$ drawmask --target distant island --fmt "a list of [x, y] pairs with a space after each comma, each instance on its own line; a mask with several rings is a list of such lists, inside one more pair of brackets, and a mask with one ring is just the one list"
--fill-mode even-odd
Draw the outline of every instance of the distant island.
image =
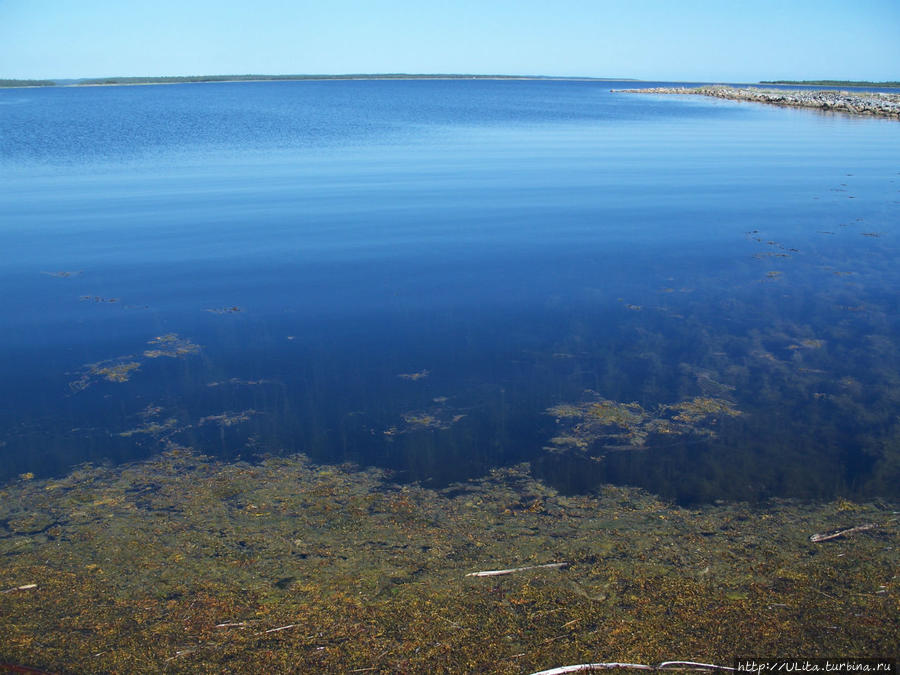
[[479, 75], [469, 74], [418, 74], [391, 73], [381, 74], [301, 75], [261, 75], [257, 74], [235, 75], [204, 75], [182, 76], [140, 77], [116, 77], [46, 80], [32, 80], [0, 79], [0, 87], [80, 86], [99, 86], [167, 84], [218, 82], [265, 81], [334, 80], [405, 80], [409, 79], [424, 80], [472, 79], [483, 80], [564, 80], [607, 81], [638, 81], [631, 78], [562, 77], [554, 76]]
[[859, 81], [827, 80], [805, 80], [801, 81], [791, 80], [777, 80], [773, 81], [762, 81], [758, 84], [779, 85], [793, 85], [816, 86], [843, 87], [868, 87], [891, 88], [900, 88], [900, 82], [895, 81], [883, 82]]
[[55, 86], [57, 83], [51, 80], [34, 80], [4, 79], [0, 79], [0, 87], [30, 87], [51, 86]]

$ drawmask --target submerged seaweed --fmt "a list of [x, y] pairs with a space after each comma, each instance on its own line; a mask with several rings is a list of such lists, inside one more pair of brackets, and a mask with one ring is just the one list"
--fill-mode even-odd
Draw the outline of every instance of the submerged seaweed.
[[133, 374], [140, 368], [140, 362], [134, 360], [130, 355], [88, 364], [82, 368], [77, 379], [68, 383], [72, 392], [76, 393], [84, 390], [100, 380], [117, 383], [128, 382]]
[[148, 358], [156, 358], [163, 357], [176, 358], [192, 354], [197, 354], [200, 350], [200, 346], [194, 343], [189, 339], [180, 337], [174, 333], [168, 333], [147, 342], [155, 348], [143, 351], [143, 355]]
[[[564, 496], [531, 477], [525, 464], [440, 490], [392, 483], [382, 471], [312, 464], [302, 456], [271, 458], [256, 464], [225, 464], [179, 448], [148, 461], [111, 468], [82, 466], [63, 478], [19, 480], [0, 488], [0, 654], [4, 660], [70, 673], [119, 672], [531, 672], [562, 663], [614, 660], [649, 663], [677, 657], [728, 664], [735, 654], [889, 654], [898, 643], [897, 516], [883, 506], [842, 501], [817, 506], [777, 501], [761, 509], [735, 504], [686, 509], [667, 504], [638, 489], [607, 487], [598, 495]], [[820, 544], [809, 540], [812, 534], [848, 530], [862, 523], [874, 525]], [[603, 405], [601, 415], [627, 422], [636, 411]], [[472, 572], [523, 568], [504, 576], [473, 577]]]
[[662, 405], [650, 412], [636, 402], [624, 403], [599, 398], [594, 392], [590, 392], [595, 399], [575, 405], [561, 404], [548, 408], [547, 413], [555, 417], [560, 432], [550, 441], [550, 450], [558, 451], [570, 448], [591, 452], [592, 456], [600, 456], [609, 450], [644, 449], [651, 435], [689, 434], [707, 436], [715, 436], [714, 424], [723, 417], [735, 417], [741, 414], [727, 399], [707, 397], [696, 397], [673, 404]]

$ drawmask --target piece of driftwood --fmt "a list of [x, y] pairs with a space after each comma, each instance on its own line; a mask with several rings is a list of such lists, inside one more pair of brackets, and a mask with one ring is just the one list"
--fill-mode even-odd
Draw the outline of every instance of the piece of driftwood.
[[14, 587], [1, 591], [0, 592], [4, 593], [4, 594], [13, 592], [18, 591], [30, 590], [36, 588], [37, 588], [38, 584], [28, 584]]
[[273, 628], [254, 634], [256, 635], [260, 635], [277, 632], [289, 629], [296, 627], [297, 624], [289, 624], [291, 625], [280, 626], [282, 627]]
[[501, 576], [519, 572], [537, 569], [554, 568], [561, 568], [569, 566], [569, 562], [560, 562], [558, 563], [551, 563], [539, 565], [519, 567], [515, 568], [474, 572], [466, 574], [465, 577], [486, 577]]
[[873, 522], [849, 528], [831, 531], [824, 533], [817, 533], [810, 536], [809, 541], [814, 543], [818, 543], [843, 537], [862, 531], [873, 529], [877, 526]]
[[719, 671], [735, 671], [736, 669], [732, 667], [689, 661], [667, 661], [656, 665], [615, 662], [580, 664], [559, 667], [533, 673], [530, 675], [565, 675], [569, 673], [580, 673], [597, 672], [607, 670], [624, 669], [658, 671], [662, 670]]

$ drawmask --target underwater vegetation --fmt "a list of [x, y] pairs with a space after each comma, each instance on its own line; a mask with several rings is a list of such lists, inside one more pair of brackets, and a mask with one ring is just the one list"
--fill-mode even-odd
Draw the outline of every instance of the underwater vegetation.
[[41, 272], [41, 274], [57, 278], [68, 278], [80, 276], [83, 272], [79, 270], [80, 271], [68, 271], [46, 272]]
[[555, 418], [560, 432], [550, 440], [549, 451], [559, 451], [568, 448], [591, 452], [592, 456], [614, 450], [637, 450], [645, 448], [649, 437], [653, 435], [689, 434], [705, 436], [715, 436], [714, 426], [721, 417], [735, 417], [741, 414], [732, 403], [724, 399], [698, 396], [678, 403], [662, 405], [652, 411], [645, 410], [639, 403], [624, 403], [603, 399], [591, 391], [595, 399], [577, 404], [561, 404], [548, 408], [546, 412]]
[[239, 313], [243, 310], [237, 306], [229, 306], [231, 307], [216, 308], [212, 308], [204, 310], [210, 313], [219, 315]]
[[[74, 393], [81, 392], [100, 380], [117, 383], [124, 383], [129, 381], [134, 373], [140, 369], [141, 363], [133, 354], [84, 365], [78, 373], [78, 378], [68, 383], [70, 390]], [[153, 339], [147, 343], [157, 348], [143, 351], [143, 357], [148, 358], [155, 358], [164, 357], [178, 358], [200, 352], [200, 346], [195, 344], [188, 339], [181, 338], [176, 334], [170, 333]]]
[[[760, 509], [736, 503], [681, 509], [639, 489], [607, 487], [595, 494], [564, 496], [531, 476], [527, 465], [511, 467], [440, 490], [394, 483], [385, 472], [346, 465], [317, 465], [300, 455], [268, 458], [258, 463], [224, 463], [184, 448], [175, 448], [146, 461], [113, 467], [81, 466], [65, 476], [47, 480], [24, 477], [0, 489], [0, 660], [63, 673], [257, 672], [528, 673], [564, 664], [606, 660], [652, 663], [675, 658], [729, 664], [736, 653], [776, 656], [892, 655], [900, 641], [899, 514], [883, 503], [777, 501]], [[615, 419], [635, 413], [606, 408]]]
[[131, 377], [140, 367], [140, 362], [132, 360], [133, 356], [125, 356], [93, 363], [87, 364], [79, 371], [79, 377], [69, 383], [70, 390], [75, 393], [85, 390], [93, 384], [100, 380], [117, 383], [123, 383], [129, 381]]
[[230, 427], [250, 420], [255, 415], [260, 414], [257, 410], [250, 409], [238, 412], [227, 412], [219, 414], [206, 416], [202, 418], [198, 421], [198, 425], [213, 424], [223, 427]]
[[449, 404], [449, 397], [439, 396], [432, 399], [433, 404], [428, 409], [408, 411], [401, 414], [401, 423], [392, 425], [383, 431], [384, 436], [390, 439], [395, 436], [428, 430], [441, 431], [448, 429], [467, 416], [457, 408]]
[[143, 355], [148, 358], [156, 358], [163, 357], [176, 358], [192, 354], [197, 354], [200, 350], [200, 346], [193, 343], [190, 339], [182, 338], [174, 333], [169, 333], [164, 335], [154, 338], [146, 343], [155, 347], [154, 349], [144, 350]]

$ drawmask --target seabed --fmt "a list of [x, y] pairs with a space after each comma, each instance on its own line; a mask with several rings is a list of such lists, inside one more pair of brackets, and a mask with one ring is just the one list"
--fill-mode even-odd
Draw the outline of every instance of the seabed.
[[[596, 495], [565, 496], [531, 477], [527, 464], [493, 472], [485, 478], [438, 490], [395, 482], [387, 472], [350, 466], [317, 466], [301, 455], [265, 459], [258, 463], [224, 463], [187, 448], [174, 447], [150, 460], [113, 467], [83, 465], [61, 479], [36, 480], [26, 475], [0, 490], [0, 661], [65, 673], [253, 672], [528, 673], [560, 665], [604, 661], [646, 663], [683, 659], [730, 665], [734, 656], [893, 656], [900, 641], [897, 505], [878, 503], [772, 501], [758, 507], [739, 502], [683, 509], [635, 488], [605, 487]], [[809, 536], [864, 525], [875, 526], [816, 544]], [[534, 567], [499, 576], [466, 576], [476, 571]]]

